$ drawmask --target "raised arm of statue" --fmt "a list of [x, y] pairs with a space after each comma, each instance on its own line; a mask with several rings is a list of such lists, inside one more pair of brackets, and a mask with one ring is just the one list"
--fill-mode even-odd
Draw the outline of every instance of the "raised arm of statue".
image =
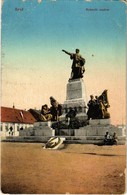
[[71, 53], [66, 51], [67, 50], [62, 50], [62, 51], [71, 56], [72, 54]]

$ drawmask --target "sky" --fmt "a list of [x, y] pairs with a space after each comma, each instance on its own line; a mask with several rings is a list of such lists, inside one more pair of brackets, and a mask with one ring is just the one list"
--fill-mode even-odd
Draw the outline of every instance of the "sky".
[[18, 0], [12, 1], [8, 0], [4, 0], [2, 7], [2, 93], [2, 106], [12, 107], [14, 102], [15, 107], [21, 109], [26, 109], [33, 108], [40, 109], [42, 105], [46, 103], [50, 106], [49, 96], [55, 97], [62, 104], [66, 99], [66, 87], [71, 71], [71, 59], [61, 50], [64, 49], [72, 53], [75, 52], [75, 48], [79, 48], [81, 54], [86, 60], [85, 68], [86, 70], [83, 78], [85, 85], [85, 100], [87, 105], [90, 95], [100, 95], [104, 89], [108, 89], [108, 94], [110, 106], [109, 111], [111, 115], [111, 122], [114, 124], [120, 124], [125, 123], [125, 105], [126, 101], [125, 97], [126, 89], [125, 82], [126, 84], [126, 4], [120, 1], [111, 1], [71, 0]]

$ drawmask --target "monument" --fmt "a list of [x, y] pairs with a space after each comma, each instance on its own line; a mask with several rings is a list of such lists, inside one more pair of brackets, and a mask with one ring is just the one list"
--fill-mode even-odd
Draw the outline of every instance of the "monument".
[[[69, 117], [70, 121], [70, 122], [67, 126], [63, 123], [58, 122], [58, 125], [54, 125], [54, 129], [58, 130], [59, 134], [57, 135], [74, 136], [75, 141], [76, 140], [81, 140], [78, 143], [82, 142], [83, 139], [83, 143], [96, 143], [103, 142], [104, 136], [106, 132], [109, 132], [111, 136], [113, 136], [115, 131], [119, 137], [119, 144], [121, 140], [126, 138], [122, 136], [122, 132], [116, 127], [115, 126], [110, 124], [110, 115], [108, 111], [109, 106], [110, 107], [108, 99], [108, 90], [104, 90], [101, 95], [95, 97], [91, 95], [91, 99], [88, 103], [87, 106], [88, 110], [86, 113], [86, 108], [85, 95], [84, 86], [83, 75], [85, 71], [85, 66], [84, 68], [85, 60], [79, 53], [79, 49], [76, 49], [76, 53], [70, 53], [64, 50], [61, 50], [64, 52], [69, 55], [71, 60], [73, 60], [72, 63], [72, 69], [71, 76], [68, 81], [67, 86], [66, 95], [66, 99], [63, 104], [63, 113], [61, 117], [60, 115], [60, 121], [66, 121]], [[86, 122], [84, 124], [79, 122], [84, 121]]]
[[62, 106], [63, 106], [63, 114], [60, 118], [60, 120], [64, 120], [67, 113], [69, 112], [70, 108], [73, 108], [76, 112], [76, 116], [79, 120], [83, 121], [87, 120], [86, 108], [85, 95], [85, 88], [83, 79], [83, 75], [85, 71], [85, 66], [84, 68], [85, 63], [85, 59], [81, 56], [79, 52], [80, 52], [78, 48], [77, 50], [76, 48], [75, 53], [70, 53], [64, 50], [61, 50], [64, 52], [69, 55], [71, 60], [73, 60], [72, 63], [72, 69], [71, 76], [68, 81], [66, 91], [66, 99]]
[[[66, 88], [66, 99], [63, 104], [59, 104], [51, 95], [50, 100], [51, 107], [49, 109], [46, 104], [42, 106], [41, 111], [36, 111], [32, 109], [29, 110], [34, 116], [37, 120], [33, 127], [26, 130], [19, 131], [19, 139], [25, 139], [38, 141], [43, 142], [49, 140], [49, 141], [45, 147], [50, 147], [49, 148], [58, 146], [60, 142], [59, 136], [64, 139], [67, 143], [83, 143], [98, 144], [103, 143], [104, 137], [107, 131], [113, 138], [113, 134], [118, 136], [118, 144], [125, 144], [125, 136], [122, 131], [113, 125], [110, 124], [110, 115], [107, 109], [110, 107], [108, 99], [108, 90], [105, 89], [99, 96], [95, 96], [91, 95], [89, 102], [85, 102], [85, 89], [83, 77], [85, 70], [85, 59], [79, 54], [79, 49], [75, 49], [75, 53], [70, 53], [62, 49], [62, 51], [69, 55], [72, 62], [72, 67], [71, 75], [68, 81]], [[86, 112], [86, 108], [88, 109]]]

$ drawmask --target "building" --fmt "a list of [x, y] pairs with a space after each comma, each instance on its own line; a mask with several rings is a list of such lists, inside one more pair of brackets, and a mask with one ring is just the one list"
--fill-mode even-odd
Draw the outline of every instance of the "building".
[[5, 107], [1, 107], [1, 137], [10, 136], [10, 135], [17, 136], [19, 135], [19, 130], [21, 129], [25, 129], [29, 127], [32, 127], [34, 123], [35, 121], [36, 123], [36, 120], [30, 112], [28, 111], [23, 110], [19, 109]]

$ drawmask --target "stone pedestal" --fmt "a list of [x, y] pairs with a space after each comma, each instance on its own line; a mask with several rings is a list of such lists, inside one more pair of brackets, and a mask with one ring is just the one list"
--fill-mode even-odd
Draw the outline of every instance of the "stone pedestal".
[[68, 81], [66, 95], [66, 99], [63, 105], [62, 104], [63, 108], [63, 114], [60, 118], [60, 120], [64, 120], [66, 115], [68, 112], [70, 107], [71, 107], [77, 110], [77, 114], [76, 116], [79, 120], [83, 120], [83, 121], [87, 119], [86, 111], [85, 96], [85, 90], [84, 83], [83, 79], [79, 78], [81, 79], [70, 80]]
[[65, 102], [66, 104], [66, 101], [75, 100], [83, 100], [83, 102], [85, 98], [84, 83], [83, 79], [80, 78], [80, 79], [69, 80], [67, 86], [66, 100]]
[[89, 125], [110, 125], [111, 123], [111, 122], [110, 118], [106, 119], [90, 119], [89, 121]]
[[31, 127], [25, 130], [20, 131], [22, 130], [20, 130], [19, 135], [22, 136], [47, 136], [52, 137], [50, 136], [55, 136], [55, 130], [51, 128], [51, 122], [36, 122], [35, 124], [34, 122], [34, 127]]

